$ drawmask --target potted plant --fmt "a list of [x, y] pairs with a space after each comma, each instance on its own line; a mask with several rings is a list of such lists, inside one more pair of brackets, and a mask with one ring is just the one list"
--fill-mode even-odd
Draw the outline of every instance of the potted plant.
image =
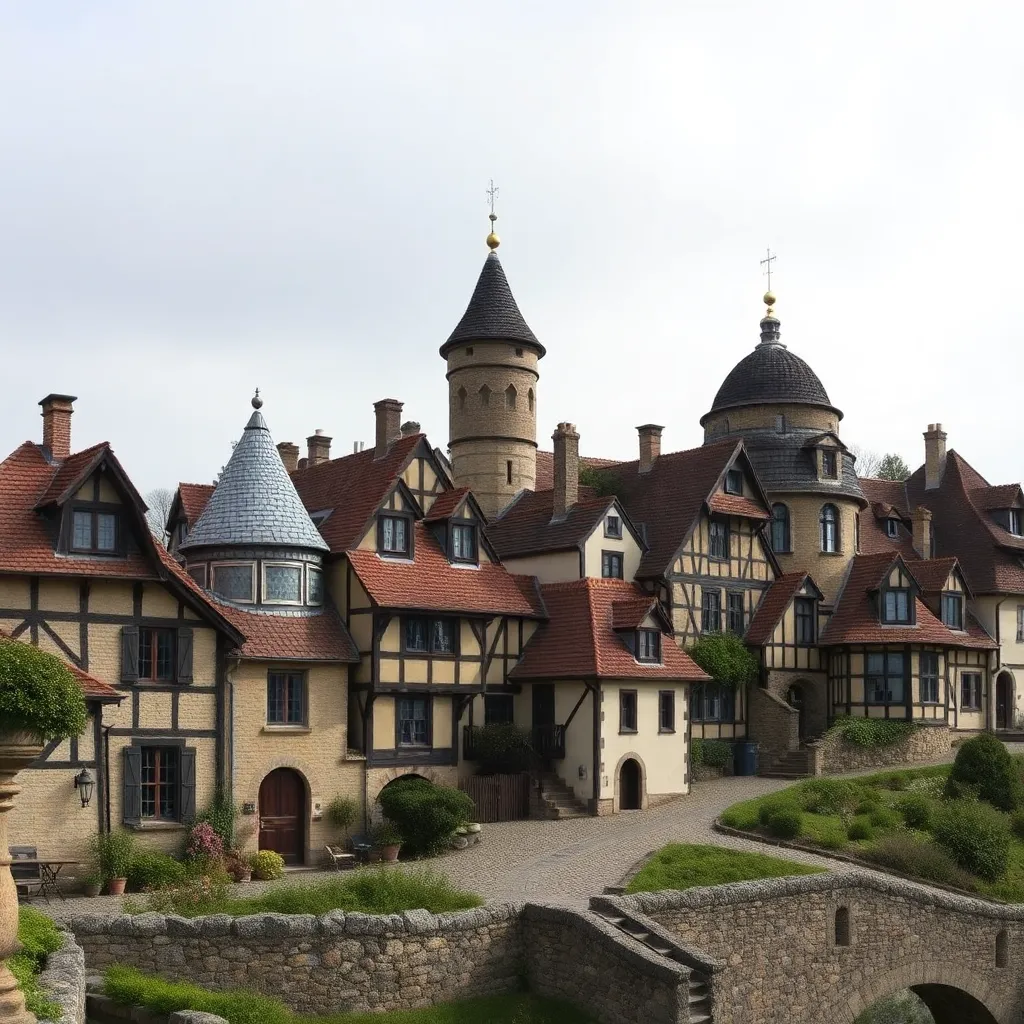
[[338, 795], [331, 800], [326, 809], [327, 822], [343, 834], [347, 833], [357, 818], [359, 809], [356, 801], [351, 797]]
[[105, 883], [108, 895], [123, 895], [135, 849], [135, 836], [125, 829], [117, 829], [109, 833], [94, 835], [90, 841], [90, 847], [98, 873]]
[[97, 872], [92, 872], [82, 879], [82, 885], [83, 895], [87, 897], [94, 897], [99, 896], [103, 886], [103, 877]]
[[228, 850], [224, 855], [223, 866], [225, 870], [233, 879], [236, 883], [247, 882], [251, 881], [252, 873], [252, 867], [248, 860], [237, 850]]
[[397, 827], [392, 822], [385, 820], [373, 828], [371, 837], [375, 847], [380, 852], [380, 858], [384, 861], [392, 862], [397, 861], [402, 841], [402, 837]]

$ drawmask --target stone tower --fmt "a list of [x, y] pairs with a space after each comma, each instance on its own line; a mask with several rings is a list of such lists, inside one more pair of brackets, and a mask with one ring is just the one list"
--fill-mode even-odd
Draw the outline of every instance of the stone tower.
[[535, 488], [538, 363], [546, 351], [526, 323], [514, 299], [495, 249], [500, 242], [493, 232], [486, 241], [490, 249], [467, 309], [455, 329], [439, 351], [446, 360], [449, 389], [450, 431], [449, 450], [456, 486], [470, 486], [487, 517], [494, 517], [519, 490]]

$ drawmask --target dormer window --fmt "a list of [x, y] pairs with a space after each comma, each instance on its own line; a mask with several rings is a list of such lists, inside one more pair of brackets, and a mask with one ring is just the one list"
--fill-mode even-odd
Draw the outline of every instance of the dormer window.
[[608, 515], [605, 520], [605, 536], [618, 539], [622, 537], [622, 519], [617, 515]]
[[1022, 531], [1022, 513], [1020, 509], [1013, 508], [1008, 510], [1008, 529], [1011, 534], [1015, 536], [1020, 536], [1024, 535], [1024, 531]]
[[451, 547], [450, 556], [452, 561], [477, 564], [478, 560], [476, 527], [472, 524], [453, 522], [451, 526]]
[[726, 473], [725, 486], [726, 493], [738, 495], [742, 495], [743, 491], [743, 475], [742, 470], [736, 469], [731, 469]]
[[76, 509], [73, 513], [71, 545], [71, 551], [82, 553], [113, 554], [117, 549], [117, 517], [115, 513]]
[[899, 520], [895, 518], [888, 518], [886, 521], [886, 528], [887, 536], [891, 539], [897, 539], [899, 535]]
[[962, 598], [960, 594], [952, 593], [943, 593], [941, 599], [941, 615], [943, 624], [953, 630], [963, 630], [963, 615]]
[[640, 629], [637, 634], [637, 658], [638, 662], [660, 663], [660, 634], [657, 630], [647, 629]]
[[909, 589], [897, 588], [884, 590], [882, 605], [882, 622], [889, 624], [911, 624], [911, 597]]
[[378, 551], [388, 555], [407, 556], [410, 551], [409, 539], [410, 525], [406, 517], [394, 515], [380, 515], [379, 522]]
[[837, 453], [833, 450], [822, 450], [822, 477], [829, 479], [836, 479], [838, 476], [838, 468]]

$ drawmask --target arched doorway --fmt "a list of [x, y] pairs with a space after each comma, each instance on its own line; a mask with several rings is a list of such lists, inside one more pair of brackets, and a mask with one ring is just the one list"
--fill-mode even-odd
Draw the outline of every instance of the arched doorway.
[[619, 810], [639, 810], [642, 806], [642, 775], [639, 763], [634, 758], [627, 758], [621, 766], [619, 777]]
[[1004, 671], [998, 675], [996, 683], [996, 729], [1008, 729], [1013, 726], [1014, 694], [1013, 679], [1009, 672]]
[[305, 847], [306, 791], [305, 783], [300, 773], [290, 768], [276, 768], [264, 778], [259, 790], [259, 849], [273, 850], [281, 855], [287, 865], [303, 863]]
[[956, 987], [938, 984], [914, 986], [878, 1001], [856, 1018], [855, 1024], [887, 1024], [895, 1020], [912, 1022], [919, 1024], [997, 1024], [997, 1018], [976, 998]]
[[801, 743], [806, 737], [806, 727], [805, 696], [803, 686], [799, 684], [792, 684], [787, 691], [787, 703], [792, 707], [798, 711], [798, 733]]

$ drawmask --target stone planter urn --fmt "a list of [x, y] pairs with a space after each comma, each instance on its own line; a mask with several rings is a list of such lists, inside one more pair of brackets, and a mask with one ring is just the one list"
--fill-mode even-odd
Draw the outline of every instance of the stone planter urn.
[[[30, 766], [43, 752], [45, 746], [33, 735], [26, 732], [0, 732], [0, 961], [4, 960], [18, 951], [18, 903], [16, 887], [10, 869], [11, 860], [8, 850], [6, 813], [11, 810], [20, 788], [14, 781], [18, 772]], [[24, 998], [9, 969], [0, 962], [0, 1021], [6, 1024], [35, 1024], [36, 1016], [26, 1010]]]

